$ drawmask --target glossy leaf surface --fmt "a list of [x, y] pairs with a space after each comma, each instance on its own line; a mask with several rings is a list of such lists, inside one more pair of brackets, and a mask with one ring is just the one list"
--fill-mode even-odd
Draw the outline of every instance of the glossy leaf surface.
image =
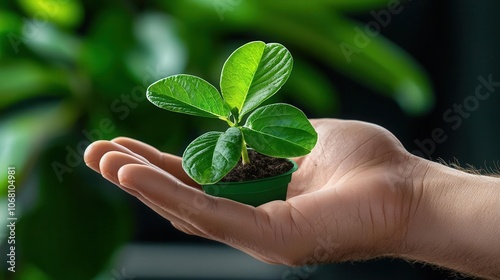
[[242, 128], [243, 135], [247, 144], [258, 152], [273, 157], [281, 157], [285, 158], [302, 156], [308, 154], [316, 144], [317, 140], [317, 134], [313, 127], [303, 112], [296, 107], [286, 104], [272, 104], [260, 108], [254, 111], [248, 118], [246, 123]]
[[242, 135], [240, 129], [231, 126], [225, 133], [217, 132], [209, 132], [199, 137], [189, 144], [184, 153], [182, 165], [187, 174], [194, 180], [200, 184], [209, 184], [214, 183], [220, 180], [236, 166], [239, 160], [242, 147]]
[[187, 75], [175, 75], [159, 80], [148, 87], [147, 94], [148, 100], [158, 107], [175, 112], [188, 114], [202, 117], [217, 118], [224, 118], [228, 117], [230, 112], [216, 88], [206, 81], [198, 77]]
[[227, 102], [231, 109], [237, 108], [240, 120], [246, 114], [260, 105], [260, 104], [273, 95], [281, 88], [288, 78], [291, 72], [293, 65], [293, 60], [289, 51], [282, 44], [272, 43], [266, 44], [259, 41], [254, 41], [246, 44], [239, 48], [228, 58], [223, 67], [221, 78], [221, 91], [225, 101]]

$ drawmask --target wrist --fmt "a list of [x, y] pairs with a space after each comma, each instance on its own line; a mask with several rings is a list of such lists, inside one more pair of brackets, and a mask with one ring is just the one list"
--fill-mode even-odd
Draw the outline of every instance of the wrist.
[[500, 272], [500, 246], [498, 240], [500, 233], [500, 179], [467, 173], [436, 163], [420, 159], [420, 167], [414, 179], [414, 188], [418, 189], [421, 194], [414, 203], [416, 207], [415, 213], [408, 222], [408, 229], [401, 255], [406, 258], [431, 263], [470, 274], [487, 277]]

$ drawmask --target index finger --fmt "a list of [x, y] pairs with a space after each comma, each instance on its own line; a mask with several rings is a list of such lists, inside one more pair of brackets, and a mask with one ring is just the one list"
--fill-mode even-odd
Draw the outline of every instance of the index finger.
[[125, 137], [119, 137], [111, 140], [111, 141], [123, 146], [135, 153], [140, 155], [147, 159], [149, 162], [173, 175], [179, 179], [184, 183], [191, 186], [198, 186], [198, 184], [188, 176], [182, 167], [182, 158], [171, 154], [161, 152], [156, 148], [145, 143], [131, 138]]

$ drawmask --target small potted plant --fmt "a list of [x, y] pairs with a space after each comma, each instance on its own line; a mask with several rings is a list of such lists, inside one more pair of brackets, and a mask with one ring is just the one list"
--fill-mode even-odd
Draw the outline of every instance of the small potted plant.
[[257, 41], [245, 44], [233, 52], [224, 64], [221, 75], [220, 84], [221, 93], [212, 85], [199, 77], [183, 74], [166, 77], [150, 85], [147, 90], [147, 97], [150, 102], [163, 109], [203, 117], [220, 119], [228, 124], [229, 128], [224, 132], [206, 132], [188, 145], [183, 155], [182, 164], [184, 170], [193, 180], [200, 184], [205, 192], [212, 195], [231, 199], [244, 203], [256, 206], [273, 200], [286, 199], [286, 192], [293, 172], [297, 170], [297, 164], [288, 158], [299, 157], [310, 153], [317, 141], [317, 133], [303, 112], [296, 107], [283, 103], [260, 106], [266, 100], [276, 93], [288, 79], [293, 66], [292, 56], [288, 50], [280, 44]]

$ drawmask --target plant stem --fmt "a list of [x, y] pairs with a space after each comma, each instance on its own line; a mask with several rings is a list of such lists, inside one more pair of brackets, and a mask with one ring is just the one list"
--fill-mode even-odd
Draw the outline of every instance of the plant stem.
[[225, 121], [226, 121], [227, 124], [231, 127], [237, 126], [235, 124], [228, 119], [221, 119]]
[[250, 162], [250, 160], [248, 155], [248, 151], [246, 145], [246, 144], [243, 140], [243, 144], [241, 153], [242, 157], [242, 161], [243, 165], [251, 163]]

